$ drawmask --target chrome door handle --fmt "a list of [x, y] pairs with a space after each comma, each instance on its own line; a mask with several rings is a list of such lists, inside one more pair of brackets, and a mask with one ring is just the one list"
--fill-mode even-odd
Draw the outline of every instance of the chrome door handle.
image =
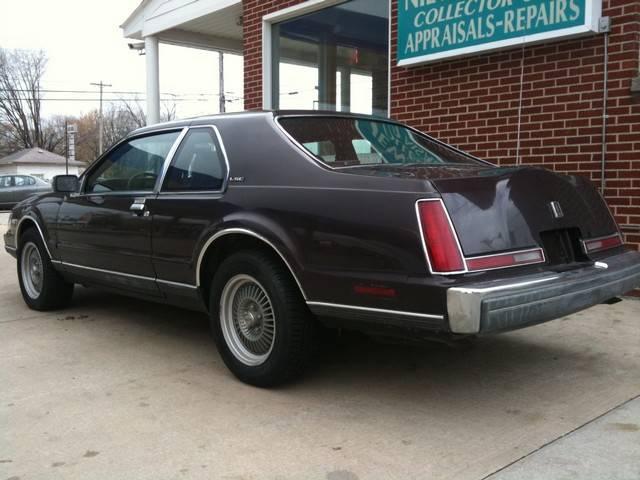
[[139, 214], [145, 211], [145, 198], [136, 198], [130, 207], [130, 210], [138, 214]]

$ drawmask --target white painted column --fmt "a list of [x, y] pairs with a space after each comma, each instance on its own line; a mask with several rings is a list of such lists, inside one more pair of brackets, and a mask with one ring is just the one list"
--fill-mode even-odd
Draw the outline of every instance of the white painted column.
[[144, 38], [145, 42], [146, 70], [147, 89], [146, 93], [147, 99], [147, 125], [159, 123], [160, 119], [160, 99], [159, 76], [159, 43], [157, 37], [153, 36], [148, 36]]

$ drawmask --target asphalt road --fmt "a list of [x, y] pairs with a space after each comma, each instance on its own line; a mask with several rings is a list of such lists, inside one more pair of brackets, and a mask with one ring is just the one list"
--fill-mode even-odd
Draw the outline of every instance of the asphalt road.
[[493, 480], [579, 478], [636, 479], [640, 477], [640, 301], [629, 300], [610, 307], [601, 306], [564, 319], [517, 332], [481, 339], [474, 348], [460, 351], [436, 344], [419, 348], [381, 344], [358, 338], [348, 338], [331, 347], [303, 381], [278, 390], [259, 390], [239, 383], [225, 369], [210, 339], [206, 318], [183, 311], [79, 288], [72, 309], [44, 314], [26, 309], [18, 291], [14, 260], [2, 251], [0, 267], [0, 479], [300, 479], [307, 480], [420, 479]]

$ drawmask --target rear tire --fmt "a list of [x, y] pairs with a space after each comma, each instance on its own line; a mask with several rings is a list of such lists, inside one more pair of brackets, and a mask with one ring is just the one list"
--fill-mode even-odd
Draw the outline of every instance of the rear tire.
[[74, 284], [68, 282], [54, 269], [46, 249], [41, 238], [35, 230], [28, 228], [21, 237], [17, 255], [17, 270], [21, 292], [25, 302], [32, 310], [45, 311], [63, 308], [69, 305], [73, 294]]
[[316, 323], [289, 271], [276, 259], [261, 252], [243, 251], [234, 254], [225, 260], [218, 268], [212, 283], [210, 295], [210, 315], [212, 332], [222, 358], [229, 370], [241, 381], [259, 387], [272, 387], [291, 381], [302, 374], [310, 362], [313, 352]]

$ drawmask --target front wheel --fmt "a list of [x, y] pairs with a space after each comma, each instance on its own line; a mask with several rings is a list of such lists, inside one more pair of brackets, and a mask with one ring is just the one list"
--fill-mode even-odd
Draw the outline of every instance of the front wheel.
[[302, 374], [312, 356], [315, 321], [290, 274], [278, 260], [268, 255], [258, 252], [247, 251], [236, 253], [223, 262], [216, 274], [212, 285], [210, 299], [211, 327], [223, 361], [235, 376], [245, 383], [261, 387], [272, 387], [289, 381]]
[[54, 269], [41, 238], [34, 230], [29, 229], [22, 236], [17, 257], [17, 266], [20, 289], [25, 302], [31, 309], [43, 311], [62, 308], [70, 303], [74, 287], [72, 283], [66, 282], [62, 276]]

